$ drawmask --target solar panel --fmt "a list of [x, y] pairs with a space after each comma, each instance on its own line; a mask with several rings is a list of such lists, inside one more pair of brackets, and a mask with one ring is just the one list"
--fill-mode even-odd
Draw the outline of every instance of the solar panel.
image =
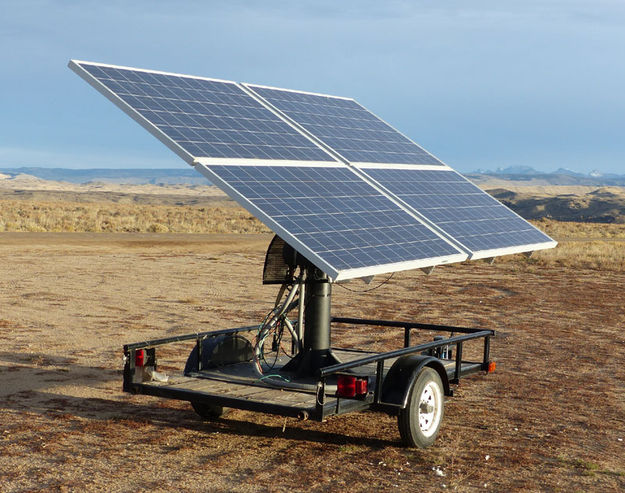
[[263, 98], [297, 124], [352, 163], [385, 163], [443, 165], [443, 163], [352, 99], [271, 88], [249, 84], [243, 85]]
[[465, 260], [556, 246], [552, 240], [351, 99], [254, 86], [213, 79], [70, 60], [70, 67], [118, 106], [277, 233], [280, 237], [335, 281]]
[[467, 256], [420, 221], [399, 207], [382, 193], [364, 181], [345, 165], [328, 166], [212, 165], [198, 169], [254, 214], [307, 258], [315, 259], [314, 263], [335, 280], [373, 275], [379, 273], [423, 267], [464, 260]]
[[497, 255], [548, 248], [556, 246], [553, 240], [455, 171], [449, 169], [439, 170], [411, 168], [378, 168], [368, 167], [361, 170], [423, 216], [460, 244], [462, 248], [470, 252], [473, 258], [491, 257]]
[[235, 83], [211, 79], [84, 62], [72, 61], [70, 67], [189, 162], [198, 157], [242, 159], [262, 159], [298, 161], [335, 161], [330, 155], [248, 94]]

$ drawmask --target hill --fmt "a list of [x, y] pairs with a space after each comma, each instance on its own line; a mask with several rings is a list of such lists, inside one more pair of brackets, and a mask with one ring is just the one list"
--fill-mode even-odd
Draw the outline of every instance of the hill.
[[595, 189], [584, 193], [566, 193], [567, 189], [556, 195], [546, 193], [538, 187], [523, 190], [519, 188], [515, 191], [500, 188], [486, 190], [493, 196], [522, 216], [527, 219], [535, 219], [546, 218], [564, 221], [625, 224], [625, 189], [616, 187]]
[[[36, 203], [62, 203], [69, 204], [88, 203], [149, 204], [157, 206], [226, 206], [231, 207], [235, 204], [221, 191], [192, 169], [172, 170], [78, 170], [31, 168], [0, 170], [0, 200], [25, 201]], [[563, 221], [625, 224], [625, 187], [581, 185], [601, 178], [587, 176], [583, 179], [572, 177], [569, 185], [553, 185], [566, 181], [553, 179], [552, 175], [527, 174], [528, 180], [524, 181], [507, 179], [518, 175], [501, 174], [480, 175], [476, 181], [478, 185], [526, 219], [548, 218]], [[17, 172], [27, 170], [37, 172], [41, 175], [56, 178], [48, 179]], [[12, 209], [19, 210], [18, 204], [12, 204]], [[85, 183], [80, 181], [89, 178]]]
[[[201, 185], [209, 184], [208, 180], [202, 176], [190, 167], [182, 167], [173, 169], [79, 169], [28, 167], [14, 168], [0, 168], [0, 179], [7, 177], [15, 177], [19, 175], [29, 175], [40, 179], [66, 182], [78, 184], [95, 183], [138, 184], [178, 184]], [[553, 172], [548, 173], [540, 172], [528, 166], [516, 166], [493, 171], [487, 170], [479, 170], [463, 174], [475, 183], [486, 188], [507, 188], [511, 186], [581, 186], [592, 187], [625, 186], [625, 175], [611, 174], [601, 174], [597, 172], [592, 172], [588, 174], [578, 173], [561, 168]]]
[[0, 168], [0, 173], [12, 177], [20, 175], [28, 175], [45, 180], [51, 180], [79, 184], [100, 182], [105, 183], [130, 184], [192, 184], [205, 185], [209, 184], [208, 180], [190, 167], [182, 167], [174, 169], [78, 169], [56, 168], [27, 167], [17, 168]]
[[613, 174], [603, 174], [593, 171], [587, 174], [575, 172], [561, 168], [553, 172], [544, 173], [527, 166], [516, 166], [494, 171], [480, 170], [464, 174], [476, 184], [489, 188], [500, 186], [505, 187], [507, 183], [519, 186], [587, 186], [592, 187], [625, 186], [625, 175]]

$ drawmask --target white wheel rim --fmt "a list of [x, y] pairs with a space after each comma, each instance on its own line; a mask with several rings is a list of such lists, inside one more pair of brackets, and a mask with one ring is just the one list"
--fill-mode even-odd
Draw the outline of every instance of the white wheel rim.
[[421, 394], [419, 401], [418, 410], [419, 426], [421, 431], [424, 436], [429, 437], [433, 435], [438, 428], [441, 417], [441, 411], [442, 393], [440, 388], [434, 381], [430, 381], [425, 386]]

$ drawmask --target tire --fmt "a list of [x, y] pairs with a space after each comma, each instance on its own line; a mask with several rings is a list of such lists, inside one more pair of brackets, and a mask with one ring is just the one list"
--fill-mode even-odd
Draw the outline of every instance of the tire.
[[[204, 420], [210, 421], [215, 420], [223, 416], [229, 412], [231, 408], [224, 408], [223, 406], [191, 401], [190, 403], [195, 412]], [[184, 374], [191, 372], [196, 371], [198, 360], [198, 354], [197, 347], [194, 347], [189, 356], [185, 365]], [[211, 353], [213, 347], [211, 343], [207, 338], [203, 342], [203, 365], [209, 365]]]
[[209, 421], [215, 420], [228, 413], [230, 409], [217, 405], [195, 402], [192, 401], [190, 404], [196, 413], [202, 418]]
[[444, 392], [442, 382], [438, 372], [426, 366], [420, 371], [411, 388], [406, 408], [400, 410], [398, 417], [398, 427], [403, 444], [410, 447], [426, 448], [433, 444], [438, 434], [444, 415]]

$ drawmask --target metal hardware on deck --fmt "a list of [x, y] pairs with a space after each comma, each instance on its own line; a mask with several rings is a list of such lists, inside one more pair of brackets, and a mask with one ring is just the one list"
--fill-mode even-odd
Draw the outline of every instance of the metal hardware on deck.
[[376, 382], [374, 394], [374, 403], [379, 404], [381, 400], [381, 394], [382, 386], [384, 371], [384, 360], [377, 361], [376, 370]]
[[198, 337], [196, 343], [198, 357], [197, 360], [197, 371], [199, 372], [202, 370], [203, 342], [204, 339]]
[[462, 360], [463, 347], [462, 342], [459, 342], [456, 347], [456, 355], [455, 366], [454, 377], [451, 383], [458, 384], [460, 379], [460, 376]]
[[404, 346], [405, 348], [410, 346], [411, 338], [410, 327], [406, 326], [405, 328], [404, 326]]

